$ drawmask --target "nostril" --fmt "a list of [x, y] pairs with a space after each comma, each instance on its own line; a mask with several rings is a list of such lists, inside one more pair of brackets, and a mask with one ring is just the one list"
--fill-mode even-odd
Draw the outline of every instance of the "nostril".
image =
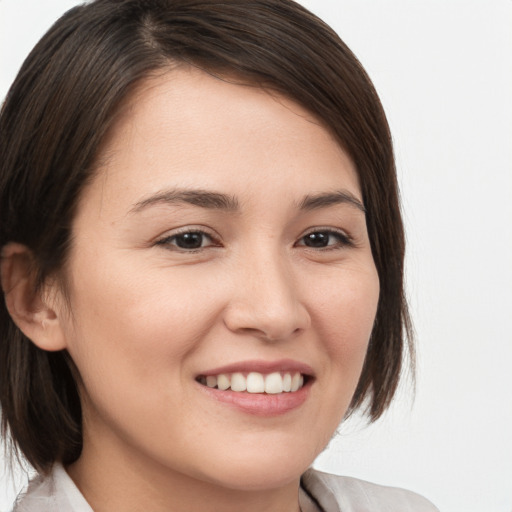
[[225, 313], [224, 322], [227, 328], [233, 332], [262, 339], [269, 342], [277, 342], [285, 340], [298, 336], [310, 326], [310, 317], [308, 311], [301, 304], [296, 302], [274, 307], [270, 304], [265, 305], [233, 304], [230, 307]]

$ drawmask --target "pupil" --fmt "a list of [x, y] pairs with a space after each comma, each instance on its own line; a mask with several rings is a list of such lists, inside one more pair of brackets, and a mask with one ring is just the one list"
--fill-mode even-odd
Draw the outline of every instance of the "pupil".
[[311, 247], [324, 247], [328, 246], [329, 238], [329, 234], [320, 232], [318, 233], [311, 233], [305, 237], [305, 245]]
[[202, 233], [185, 233], [180, 235], [176, 239], [176, 243], [180, 248], [189, 249], [196, 249], [202, 246]]

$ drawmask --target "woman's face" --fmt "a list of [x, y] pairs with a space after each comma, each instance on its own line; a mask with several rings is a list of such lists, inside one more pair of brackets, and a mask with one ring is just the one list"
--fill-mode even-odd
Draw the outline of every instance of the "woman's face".
[[181, 69], [146, 82], [125, 106], [102, 151], [98, 175], [83, 193], [73, 227], [74, 237], [66, 272], [71, 313], [60, 312], [67, 347], [83, 379], [84, 447], [81, 461], [97, 468], [130, 463], [142, 471], [159, 471], [231, 489], [264, 489], [295, 482], [326, 445], [346, 411], [359, 378], [375, 316], [380, 286], [370, 249], [357, 174], [349, 157], [310, 113], [288, 99], [252, 87], [230, 84], [196, 70]]

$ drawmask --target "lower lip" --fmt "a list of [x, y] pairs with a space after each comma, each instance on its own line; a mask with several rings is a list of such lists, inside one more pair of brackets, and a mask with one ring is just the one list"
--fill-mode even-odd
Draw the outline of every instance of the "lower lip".
[[269, 417], [281, 415], [285, 414], [298, 408], [307, 400], [312, 385], [312, 381], [308, 381], [302, 388], [295, 392], [286, 392], [275, 394], [236, 392], [229, 390], [224, 391], [214, 388], [210, 388], [198, 383], [202, 391], [212, 398], [245, 413], [258, 416]]

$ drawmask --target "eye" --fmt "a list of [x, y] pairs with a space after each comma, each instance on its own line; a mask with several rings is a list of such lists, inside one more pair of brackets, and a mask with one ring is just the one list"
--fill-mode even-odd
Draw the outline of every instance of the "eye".
[[315, 249], [333, 249], [351, 245], [353, 244], [349, 236], [342, 232], [331, 230], [317, 230], [309, 233], [304, 236], [298, 241], [297, 245], [304, 246]]
[[163, 245], [168, 247], [175, 248], [185, 251], [193, 251], [217, 245], [211, 236], [202, 231], [191, 230], [189, 231], [184, 231], [164, 238], [158, 241], [156, 245]]

